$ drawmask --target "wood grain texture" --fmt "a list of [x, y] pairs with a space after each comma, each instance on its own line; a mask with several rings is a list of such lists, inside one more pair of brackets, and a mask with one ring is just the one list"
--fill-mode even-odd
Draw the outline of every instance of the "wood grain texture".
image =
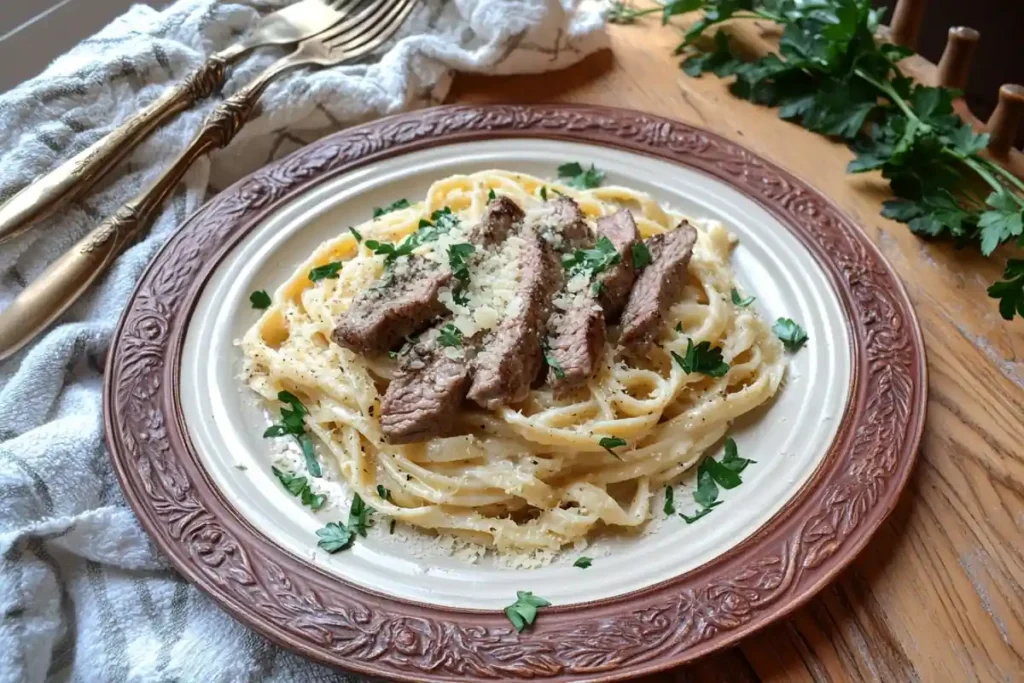
[[[851, 177], [844, 172], [851, 155], [846, 148], [777, 118], [775, 112], [731, 97], [720, 79], [686, 77], [670, 53], [679, 38], [679, 26], [661, 27], [652, 21], [610, 28], [612, 49], [559, 74], [493, 78], [460, 74], [449, 102], [579, 102], [631, 107], [701, 126], [744, 144], [808, 180], [854, 218], [885, 253], [906, 284], [924, 329], [931, 378], [928, 416], [920, 462], [897, 509], [850, 568], [811, 603], [788, 620], [746, 639], [738, 648], [710, 657], [682, 670], [643, 679], [643, 683], [706, 681], [1024, 681], [1024, 372], [1024, 321], [1004, 322], [984, 290], [1000, 273], [1005, 253], [993, 261], [947, 244], [922, 242], [901, 225], [879, 217], [880, 203], [890, 195], [878, 175]], [[752, 25], [742, 34], [747, 50], [756, 55], [772, 37], [771, 27]], [[929, 64], [916, 63], [913, 69], [928, 78]]]

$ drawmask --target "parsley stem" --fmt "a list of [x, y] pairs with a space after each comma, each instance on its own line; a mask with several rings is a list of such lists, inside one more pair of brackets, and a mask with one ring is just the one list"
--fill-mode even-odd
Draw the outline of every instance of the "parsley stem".
[[973, 170], [993, 188], [998, 193], [1003, 194], [1007, 194], [1014, 198], [1017, 204], [1024, 207], [1024, 201], [1012, 192], [997, 178], [989, 171], [989, 163], [971, 156], [965, 156], [957, 155], [963, 163]]
[[982, 159], [982, 162], [1001, 175], [1020, 190], [1024, 193], [1024, 183], [1012, 173], [996, 162]]
[[920, 123], [920, 119], [903, 98], [896, 91], [891, 83], [877, 80], [870, 76], [861, 69], [856, 69], [855, 74], [884, 93], [909, 119], [914, 120]]

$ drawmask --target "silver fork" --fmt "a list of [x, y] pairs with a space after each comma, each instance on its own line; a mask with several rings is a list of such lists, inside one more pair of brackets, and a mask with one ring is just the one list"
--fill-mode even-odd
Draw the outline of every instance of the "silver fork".
[[32, 223], [48, 216], [87, 191], [154, 130], [198, 101], [206, 98], [223, 86], [227, 67], [237, 62], [254, 49], [267, 46], [293, 44], [329, 29], [341, 21], [360, 0], [303, 0], [262, 18], [249, 34], [236, 43], [213, 55], [200, 67], [149, 105], [91, 146], [34, 181], [0, 207], [0, 244], [26, 230]]
[[303, 41], [293, 53], [277, 61], [251, 83], [216, 108], [187, 147], [164, 173], [145, 190], [87, 235], [51, 265], [0, 314], [0, 360], [7, 358], [27, 343], [58, 317], [102, 274], [124, 247], [146, 227], [164, 201], [194, 162], [214, 149], [226, 146], [253, 115], [259, 98], [271, 81], [287, 71], [308, 66], [324, 68], [361, 57], [375, 50], [395, 34], [410, 13], [417, 0], [369, 0], [364, 6], [325, 34]]

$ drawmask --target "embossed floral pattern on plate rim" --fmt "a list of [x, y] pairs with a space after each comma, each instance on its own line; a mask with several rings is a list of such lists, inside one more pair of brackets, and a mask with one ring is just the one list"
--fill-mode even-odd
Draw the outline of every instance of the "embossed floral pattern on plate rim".
[[[729, 644], [799, 607], [849, 563], [894, 506], [912, 468], [923, 427], [927, 383], [923, 343], [918, 323], [901, 283], [872, 242], [835, 205], [805, 183], [736, 144], [685, 124], [626, 110], [578, 105], [526, 106], [445, 106], [394, 117], [344, 131], [304, 148], [240, 181], [198, 211], [167, 244], [142, 277], [114, 337], [105, 385], [105, 419], [110, 456], [130, 502], [145, 528], [181, 573], [202, 588], [237, 618], [275, 642], [322, 662], [360, 672], [411, 681], [462, 680], [617, 681], [675, 666]], [[847, 314], [854, 367], [851, 400], [828, 456], [802, 491], [750, 539], [696, 570], [636, 593], [581, 605], [550, 608], [532, 631], [517, 635], [500, 612], [444, 609], [395, 599], [339, 581], [275, 546], [236, 515], [202, 470], [184, 428], [176, 393], [181, 349], [191, 310], [211, 270], [262, 216], [304, 188], [380, 158], [447, 142], [497, 137], [548, 137], [604, 145], [652, 155], [703, 171], [739, 189], [774, 213], [810, 249], [830, 278]]]

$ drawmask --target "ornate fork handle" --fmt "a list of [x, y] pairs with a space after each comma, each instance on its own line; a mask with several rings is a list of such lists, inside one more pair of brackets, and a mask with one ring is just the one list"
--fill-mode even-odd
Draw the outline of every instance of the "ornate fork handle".
[[116, 164], [134, 149], [154, 130], [198, 101], [207, 98], [224, 84], [226, 67], [235, 60], [242, 51], [230, 48], [210, 57], [204, 64], [175, 86], [169, 89], [149, 105], [95, 143], [36, 180], [0, 207], [0, 244], [22, 233], [31, 223], [51, 215], [70, 201], [86, 192]]
[[128, 243], [147, 227], [157, 211], [194, 162], [214, 149], [225, 147], [253, 116], [260, 96], [270, 81], [282, 73], [303, 63], [283, 61], [280, 67], [267, 71], [251, 84], [223, 102], [209, 115], [201, 129], [168, 169], [147, 188], [88, 234], [50, 266], [33, 282], [0, 314], [0, 360], [9, 357], [62, 314], [101, 275]]

